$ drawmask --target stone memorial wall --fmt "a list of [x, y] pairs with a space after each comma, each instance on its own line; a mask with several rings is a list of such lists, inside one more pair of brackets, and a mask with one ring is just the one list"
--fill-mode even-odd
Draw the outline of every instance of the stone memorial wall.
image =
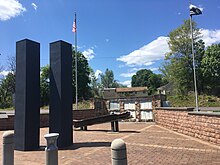
[[156, 124], [158, 124], [162, 126], [180, 133], [200, 139], [206, 141], [216, 144], [220, 144], [220, 113], [216, 112], [193, 112], [193, 108], [167, 108], [159, 107], [161, 108], [157, 108], [153, 111]]

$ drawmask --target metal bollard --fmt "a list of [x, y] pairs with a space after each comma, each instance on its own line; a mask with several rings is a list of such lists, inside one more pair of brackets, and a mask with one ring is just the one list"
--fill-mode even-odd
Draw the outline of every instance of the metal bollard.
[[83, 131], [87, 131], [87, 129], [88, 131], [87, 126], [84, 126], [80, 127], [80, 130]]
[[14, 133], [11, 131], [6, 131], [5, 133], [4, 131], [3, 138], [3, 154], [2, 165], [14, 165]]
[[115, 132], [119, 132], [119, 125], [118, 121], [115, 121]]
[[47, 141], [47, 147], [45, 148], [46, 154], [46, 165], [58, 165], [58, 152], [57, 141], [59, 134], [57, 133], [51, 133], [44, 135], [44, 136]]
[[115, 128], [114, 121], [112, 121], [111, 124], [111, 132], [115, 132]]
[[112, 165], [127, 165], [127, 159], [126, 146], [125, 142], [121, 139], [115, 139], [111, 144], [111, 153], [112, 161]]

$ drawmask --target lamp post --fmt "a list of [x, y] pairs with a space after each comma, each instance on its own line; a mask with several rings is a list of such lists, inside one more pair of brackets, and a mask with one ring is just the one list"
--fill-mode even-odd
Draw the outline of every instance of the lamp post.
[[196, 111], [198, 111], [199, 110], [198, 101], [197, 85], [196, 76], [195, 65], [195, 61], [194, 46], [193, 32], [192, 21], [192, 15], [190, 15], [190, 22], [191, 34], [192, 46], [192, 50], [193, 64], [193, 68], [194, 82], [195, 97], [196, 107]]
[[199, 111], [198, 98], [197, 86], [196, 75], [195, 64], [195, 60], [194, 45], [193, 32], [192, 17], [194, 15], [198, 15], [202, 14], [201, 10], [197, 7], [193, 5], [190, 5], [190, 23], [191, 35], [192, 45], [192, 49], [193, 65], [193, 70], [194, 80], [195, 96], [196, 107], [196, 111]]

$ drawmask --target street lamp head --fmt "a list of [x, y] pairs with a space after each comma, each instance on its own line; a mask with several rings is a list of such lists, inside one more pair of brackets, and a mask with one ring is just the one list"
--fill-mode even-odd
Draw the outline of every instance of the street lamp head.
[[189, 7], [190, 9], [190, 16], [194, 15], [198, 15], [202, 14], [202, 8], [200, 8], [191, 4]]

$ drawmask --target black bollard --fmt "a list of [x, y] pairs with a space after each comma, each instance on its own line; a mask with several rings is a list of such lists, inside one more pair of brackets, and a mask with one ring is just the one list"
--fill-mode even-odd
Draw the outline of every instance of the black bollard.
[[112, 121], [111, 124], [111, 132], [115, 132], [115, 128], [114, 121]]
[[119, 125], [118, 121], [115, 121], [115, 132], [119, 132]]

